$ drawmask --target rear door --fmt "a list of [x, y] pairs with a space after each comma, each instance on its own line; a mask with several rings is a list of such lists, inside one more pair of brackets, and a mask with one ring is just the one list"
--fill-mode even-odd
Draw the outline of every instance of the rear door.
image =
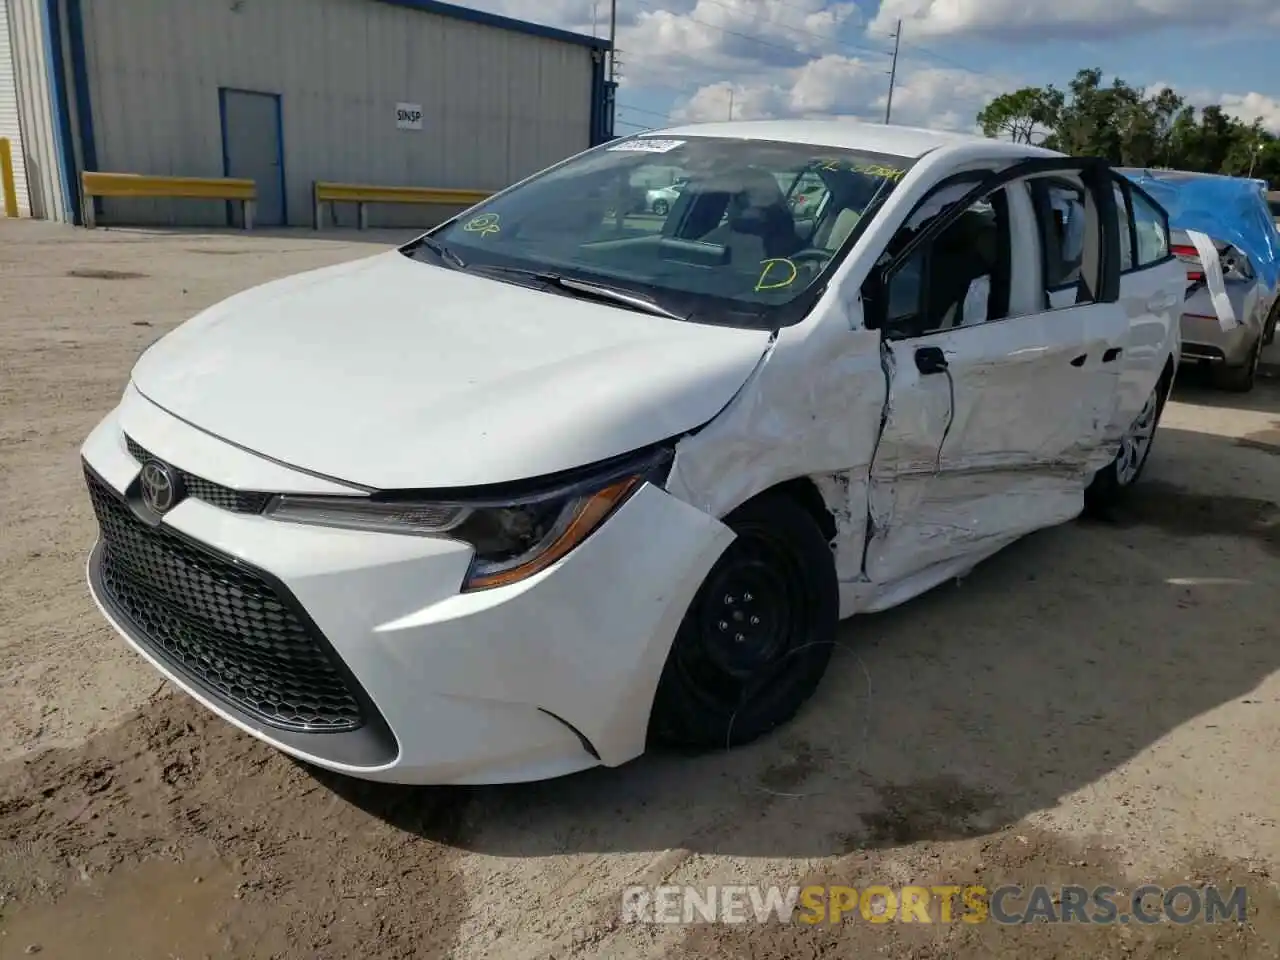
[[1115, 297], [1120, 273], [1114, 244], [1118, 231], [1106, 168], [1090, 165], [1091, 185], [1079, 215], [1085, 218], [1079, 271], [1071, 296], [1055, 307], [1050, 287], [1058, 276], [1045, 267], [1044, 230], [1032, 198], [1034, 179], [1018, 173], [1079, 178], [1084, 163], [1064, 160], [1023, 164], [985, 183], [911, 235], [900, 234], [889, 246], [897, 254], [871, 282], [865, 300], [886, 304], [881, 320], [882, 348], [889, 385], [885, 417], [871, 472], [869, 499], [871, 522], [863, 571], [872, 582], [885, 585], [996, 549], [1030, 531], [1067, 520], [1080, 512], [1084, 487], [1102, 453], [1104, 426], [1115, 401], [1118, 365], [1106, 358], [1129, 324]]
[[1113, 191], [1116, 199], [1121, 227], [1121, 266], [1119, 302], [1124, 311], [1128, 327], [1120, 367], [1116, 404], [1108, 424], [1108, 441], [1117, 441], [1141, 411], [1162, 373], [1170, 337], [1179, 338], [1179, 324], [1187, 287], [1187, 268], [1174, 254], [1167, 214], [1163, 208], [1127, 178], [1113, 174]]

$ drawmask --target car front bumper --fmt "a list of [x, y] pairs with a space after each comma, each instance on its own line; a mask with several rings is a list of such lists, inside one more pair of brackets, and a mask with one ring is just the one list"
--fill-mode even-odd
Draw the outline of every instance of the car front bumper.
[[334, 483], [302, 474], [219, 441], [171, 417], [131, 390], [84, 442], [82, 455], [101, 530], [87, 567], [90, 589], [101, 611], [130, 645], [173, 683], [239, 728], [308, 763], [365, 779], [424, 784], [498, 783], [541, 779], [632, 759], [644, 750], [650, 705], [673, 635], [703, 577], [733, 537], [727, 526], [651, 485], [643, 486], [573, 552], [521, 584], [471, 593], [459, 593], [473, 551], [465, 544], [440, 539], [306, 526], [230, 510], [190, 494], [154, 525], [135, 509], [140, 449], [182, 471], [235, 489], [280, 492], [336, 492]]

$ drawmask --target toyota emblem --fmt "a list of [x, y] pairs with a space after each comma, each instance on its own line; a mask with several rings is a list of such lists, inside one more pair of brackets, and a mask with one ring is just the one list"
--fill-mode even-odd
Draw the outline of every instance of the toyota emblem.
[[157, 514], [162, 514], [173, 508], [179, 497], [178, 479], [170, 468], [159, 461], [151, 460], [143, 466], [140, 476], [140, 484], [142, 499], [145, 505]]

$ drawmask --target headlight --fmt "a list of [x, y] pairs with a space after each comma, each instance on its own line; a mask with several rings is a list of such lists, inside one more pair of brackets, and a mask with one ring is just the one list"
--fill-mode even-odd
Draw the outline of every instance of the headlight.
[[398, 495], [376, 494], [369, 497], [343, 497], [283, 495], [272, 498], [265, 515], [277, 520], [366, 531], [445, 538], [469, 543], [476, 551], [462, 589], [480, 590], [516, 583], [553, 564], [581, 543], [646, 480], [662, 484], [671, 461], [670, 451], [664, 450], [595, 471], [583, 478], [564, 481], [538, 490], [505, 496], [442, 498], [438, 500], [408, 499]]

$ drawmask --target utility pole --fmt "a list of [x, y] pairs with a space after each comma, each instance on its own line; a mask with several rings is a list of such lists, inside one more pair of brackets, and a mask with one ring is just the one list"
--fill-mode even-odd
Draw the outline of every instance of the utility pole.
[[734, 90], [731, 85], [728, 92], [729, 96], [728, 99], [729, 103], [728, 114], [728, 118], [731, 122], [733, 120], [734, 106]]
[[610, 12], [609, 39], [610, 46], [609, 61], [608, 80], [613, 83], [616, 79], [616, 72], [615, 68], [616, 54], [617, 8], [617, 0], [611, 0]]
[[891, 65], [888, 95], [886, 106], [885, 121], [886, 126], [890, 122], [893, 95], [896, 79], [896, 70], [898, 61], [902, 28], [902, 20], [898, 19], [893, 37], [895, 42]]
[[609, 132], [610, 136], [616, 136], [617, 118], [617, 70], [616, 42], [617, 32], [617, 0], [611, 0], [610, 8], [609, 37], [608, 89], [609, 105]]

